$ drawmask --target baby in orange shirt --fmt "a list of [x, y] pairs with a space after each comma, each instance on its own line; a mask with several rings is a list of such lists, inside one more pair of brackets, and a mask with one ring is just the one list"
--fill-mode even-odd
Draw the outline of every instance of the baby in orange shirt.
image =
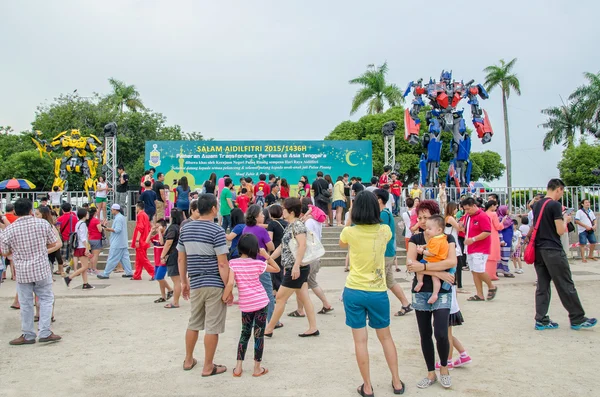
[[[425, 247], [418, 247], [417, 252], [423, 255], [424, 259], [427, 263], [433, 263], [443, 261], [448, 257], [449, 245], [447, 237], [444, 233], [444, 219], [440, 216], [435, 216], [427, 221], [426, 225], [425, 236], [427, 243]], [[432, 304], [437, 301], [439, 292], [441, 287], [441, 280], [437, 277], [431, 275], [433, 286], [433, 291], [428, 303]], [[417, 283], [414, 289], [417, 293], [422, 287], [424, 274], [420, 273], [417, 273]]]

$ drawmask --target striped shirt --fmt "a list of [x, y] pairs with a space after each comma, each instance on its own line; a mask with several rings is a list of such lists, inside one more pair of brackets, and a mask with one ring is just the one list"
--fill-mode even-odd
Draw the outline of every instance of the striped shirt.
[[190, 280], [190, 288], [195, 289], [205, 287], [211, 287], [224, 288], [224, 284], [220, 276], [217, 256], [227, 254], [228, 250], [225, 233], [221, 227], [211, 221], [195, 220], [184, 224], [181, 228], [177, 249], [180, 252], [186, 253], [187, 259], [187, 269]]
[[235, 280], [238, 289], [239, 297], [239, 307], [242, 312], [252, 312], [263, 309], [269, 304], [269, 299], [265, 290], [259, 278], [261, 274], [265, 272], [267, 266], [265, 262], [260, 260], [249, 258], [240, 258], [229, 261], [229, 268], [234, 272]]

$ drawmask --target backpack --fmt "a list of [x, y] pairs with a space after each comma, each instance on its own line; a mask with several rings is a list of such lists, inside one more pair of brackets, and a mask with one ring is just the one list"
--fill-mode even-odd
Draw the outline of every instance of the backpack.
[[69, 235], [68, 250], [69, 252], [73, 252], [77, 248], [79, 244], [79, 240], [77, 232], [78, 228], [81, 227], [81, 223], [76, 229], [76, 230]]

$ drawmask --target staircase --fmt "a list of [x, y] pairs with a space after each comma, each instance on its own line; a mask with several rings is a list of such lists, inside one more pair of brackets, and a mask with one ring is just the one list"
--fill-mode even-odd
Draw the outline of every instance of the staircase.
[[[339, 247], [339, 238], [342, 228], [340, 227], [324, 227], [322, 230], [322, 243], [326, 251], [325, 255], [321, 260], [321, 266], [344, 266], [347, 250]], [[397, 256], [399, 265], [404, 264], [406, 257], [406, 249], [399, 247], [404, 245], [404, 240], [401, 234], [397, 233], [396, 243], [397, 247]], [[104, 248], [99, 257], [98, 266], [99, 269], [104, 269], [105, 267], [108, 256], [109, 248]], [[146, 251], [151, 264], [154, 264], [154, 251], [152, 247]], [[131, 261], [133, 267], [135, 260], [135, 250], [131, 248], [129, 250]]]

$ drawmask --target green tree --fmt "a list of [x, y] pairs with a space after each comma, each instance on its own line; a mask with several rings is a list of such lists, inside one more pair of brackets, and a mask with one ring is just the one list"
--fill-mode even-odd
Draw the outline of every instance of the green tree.
[[368, 65], [367, 71], [360, 76], [349, 81], [350, 84], [358, 84], [362, 86], [357, 92], [354, 97], [350, 114], [354, 114], [363, 105], [368, 102], [367, 114], [383, 113], [386, 100], [390, 107], [398, 106], [405, 101], [400, 90], [395, 84], [388, 84], [385, 78], [388, 71], [387, 61], [383, 65], [376, 67], [372, 64]]
[[507, 173], [507, 183], [510, 196], [512, 186], [511, 148], [509, 129], [509, 124], [507, 106], [507, 102], [513, 90], [517, 95], [521, 95], [520, 84], [519, 80], [516, 74], [511, 72], [518, 58], [514, 58], [507, 64], [502, 58], [499, 65], [488, 66], [483, 71], [487, 73], [484, 85], [487, 91], [491, 93], [494, 88], [499, 87], [502, 93], [502, 99], [504, 120], [505, 140], [505, 146]]
[[577, 109], [581, 112], [580, 117], [581, 120], [587, 120], [586, 129], [591, 133], [596, 134], [598, 131], [598, 125], [600, 125], [600, 72], [597, 74], [585, 72], [584, 77], [588, 80], [589, 84], [578, 87], [571, 95], [570, 99], [574, 101], [579, 105]]
[[53, 169], [53, 163], [51, 159], [46, 156], [40, 159], [39, 152], [30, 148], [30, 150], [15, 152], [7, 157], [1, 156], [6, 160], [2, 162], [2, 167], [0, 167], [0, 180], [15, 178], [20, 178], [27, 179], [36, 185], [37, 190], [49, 189], [53, 182], [53, 173], [48, 171]]
[[599, 182], [599, 177], [591, 172], [599, 167], [600, 163], [600, 145], [596, 144], [592, 145], [583, 142], [579, 145], [575, 146], [568, 146], [563, 152], [562, 159], [558, 162], [558, 167], [561, 177], [567, 186], [587, 186], [595, 184]]
[[112, 94], [108, 95], [109, 100], [117, 110], [122, 114], [125, 107], [133, 112], [137, 112], [139, 110], [145, 110], [144, 106], [139, 93], [134, 85], [128, 85], [121, 81], [110, 77], [109, 82], [113, 90]]
[[477, 152], [471, 153], [470, 158], [473, 164], [471, 178], [473, 181], [482, 180], [489, 182], [499, 179], [503, 174], [506, 168], [504, 164], [502, 164], [502, 158], [497, 152], [489, 151]]
[[578, 130], [583, 134], [584, 128], [578, 117], [578, 113], [575, 109], [575, 105], [571, 103], [567, 104], [561, 106], [544, 109], [540, 112], [548, 117], [546, 121], [540, 125], [549, 131], [546, 134], [543, 141], [543, 150], [548, 151], [552, 146], [561, 144], [566, 147], [573, 145], [576, 139], [576, 135]]

